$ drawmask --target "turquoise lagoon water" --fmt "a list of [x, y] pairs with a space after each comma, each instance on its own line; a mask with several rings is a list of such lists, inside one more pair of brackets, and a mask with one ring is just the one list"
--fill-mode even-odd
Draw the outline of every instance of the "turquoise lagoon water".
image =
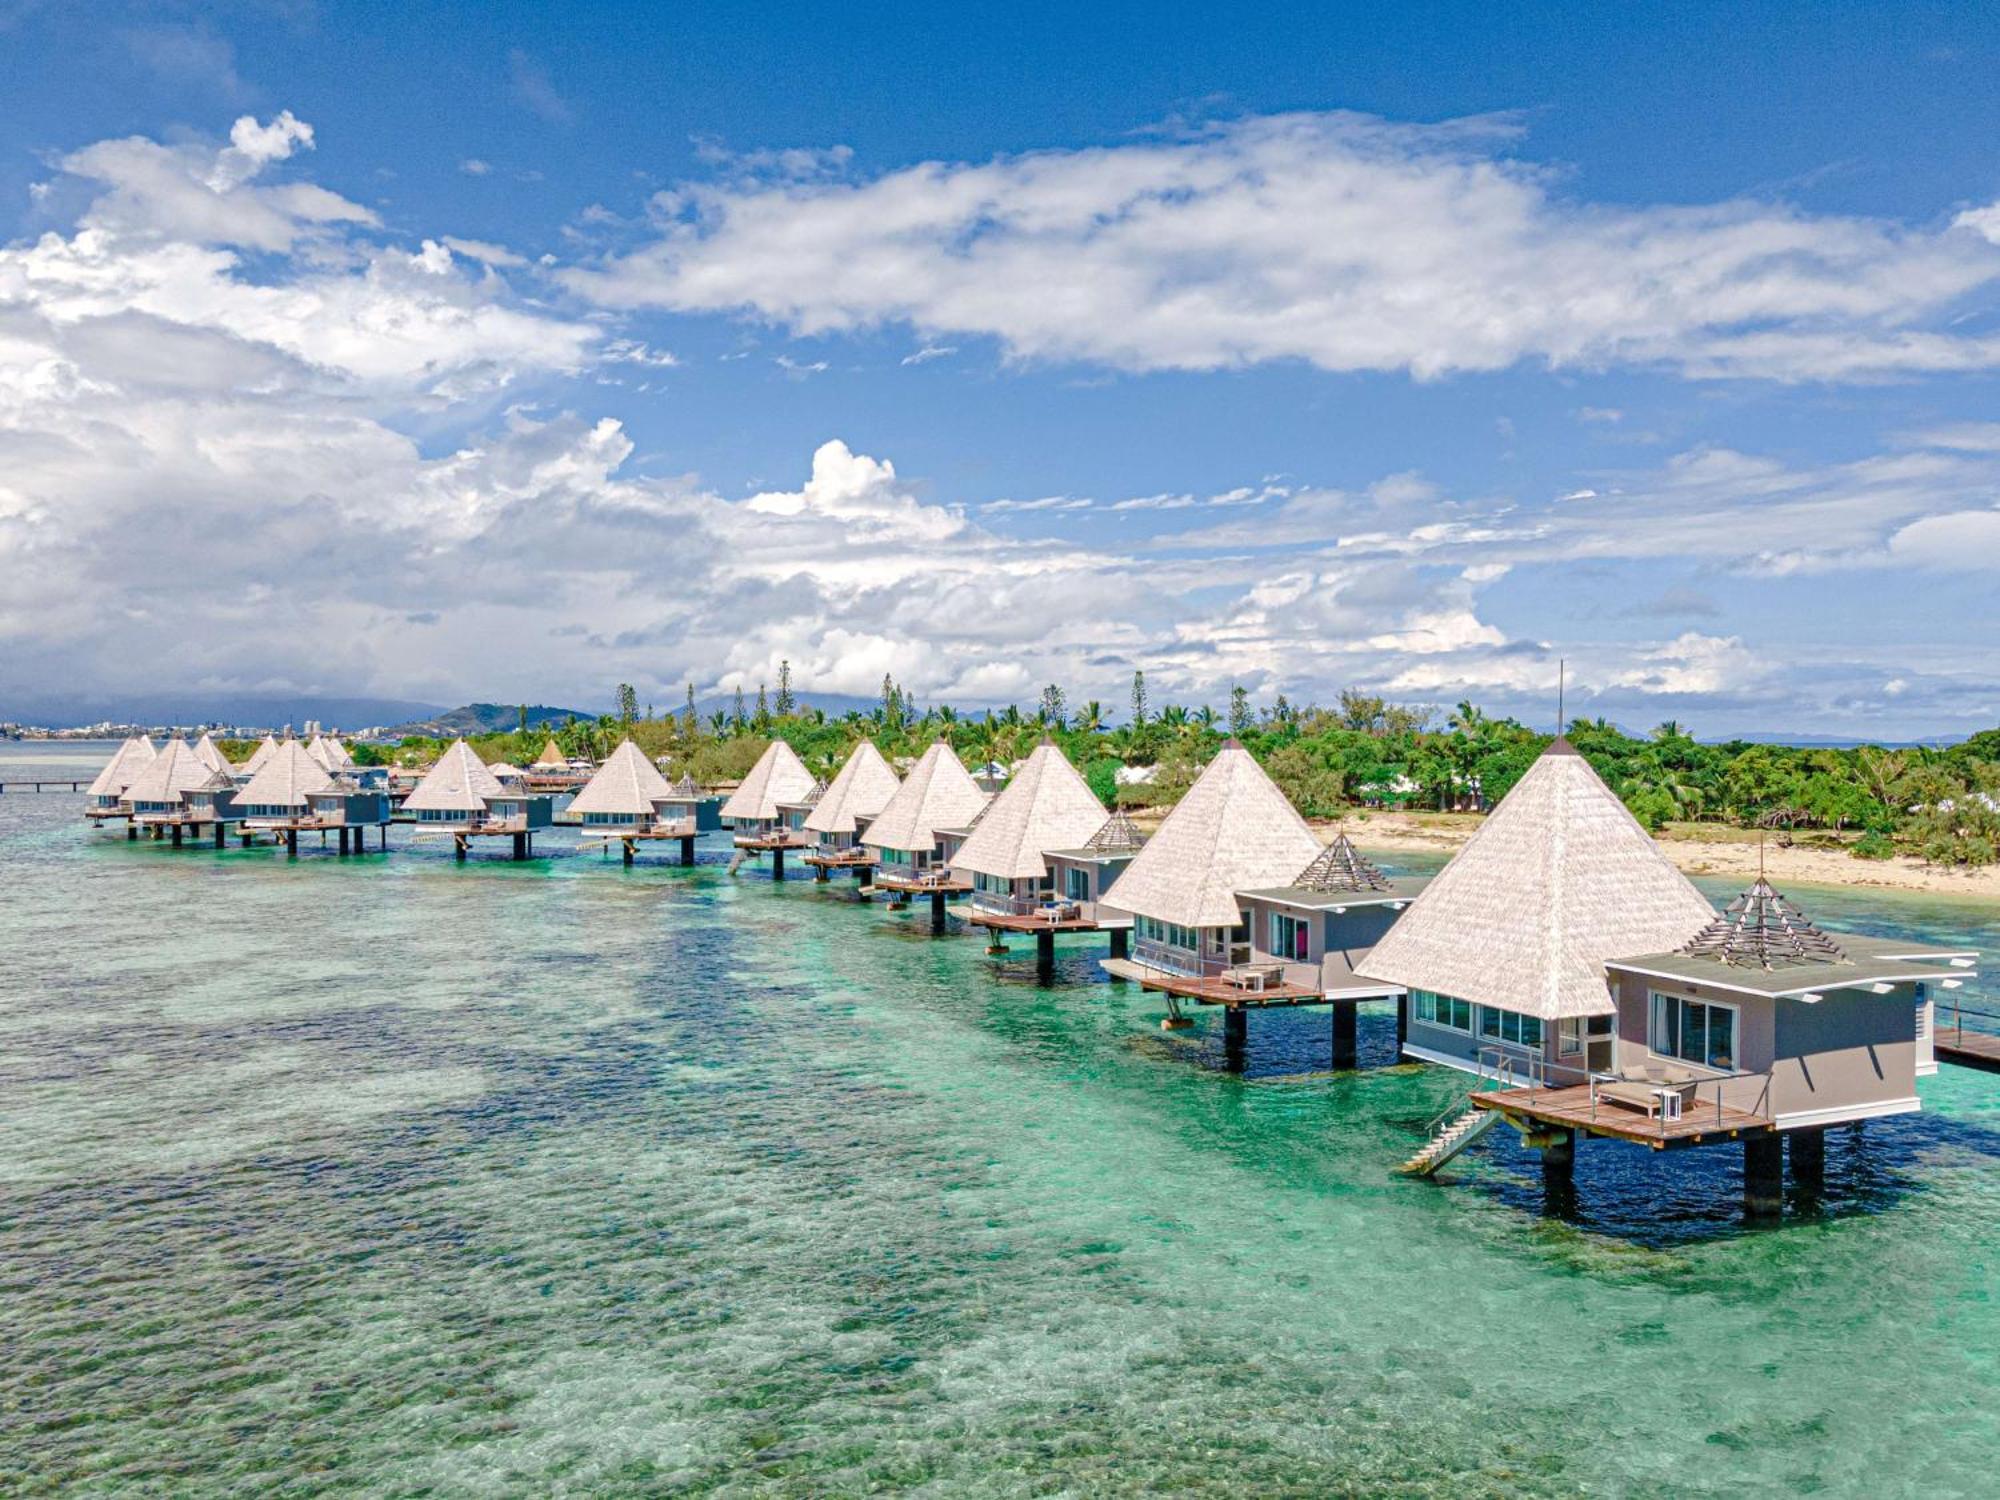
[[[452, 860], [397, 829], [388, 857], [173, 849], [85, 831], [77, 796], [0, 797], [0, 1488], [14, 1492], [265, 1494], [971, 1493], [1822, 1494], [1992, 1495], [1999, 1472], [2000, 1079], [1948, 1067], [1923, 1085], [1924, 1114], [1829, 1135], [1827, 1197], [1771, 1230], [1741, 1225], [1738, 1152], [1651, 1155], [1595, 1141], [1580, 1151], [1574, 1204], [1544, 1205], [1534, 1159], [1496, 1136], [1437, 1186], [1392, 1175], [1463, 1081], [1433, 1068], [1391, 1067], [1393, 1016], [1364, 1015], [1361, 1072], [1329, 1074], [1323, 1012], [1254, 1017], [1248, 1075], [1225, 1074], [1213, 1029], [1164, 1036], [1156, 1001], [1100, 978], [1091, 944], [1066, 945], [1051, 989], [1023, 962], [806, 882], [726, 875], [719, 845], [691, 872], [576, 855], [564, 833], [532, 864]], [[1826, 920], [2000, 947], [1992, 906], [1812, 893]], [[6, 775], [66, 754], [91, 775], [103, 751], [0, 747]]]

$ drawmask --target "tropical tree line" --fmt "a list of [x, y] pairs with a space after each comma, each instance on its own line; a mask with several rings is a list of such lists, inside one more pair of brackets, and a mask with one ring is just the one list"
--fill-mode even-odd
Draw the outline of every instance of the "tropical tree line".
[[[1275, 703], [1254, 709], [1244, 688], [1233, 689], [1227, 707], [1152, 703], [1143, 673], [1134, 674], [1129, 702], [1117, 717], [1100, 700], [1073, 701], [1058, 684], [1045, 687], [1036, 705], [965, 714], [946, 706], [923, 706], [888, 676], [873, 707], [834, 715], [798, 704], [786, 665], [775, 692], [737, 693], [728, 708], [699, 713], [692, 684], [682, 705], [660, 712], [620, 685], [619, 712], [550, 729], [526, 727], [473, 741], [485, 759], [528, 764], [552, 736], [566, 755], [599, 759], [629, 734], [648, 754], [706, 784], [740, 779], [773, 737], [786, 740], [811, 769], [829, 778], [861, 739], [871, 739], [890, 759], [911, 758], [942, 736], [968, 764], [1011, 766], [1047, 736], [1059, 744], [1105, 802], [1141, 807], [1175, 802], [1229, 736], [1241, 741], [1307, 817], [1331, 818], [1362, 807], [1477, 813], [1504, 797], [1552, 737], [1462, 701], [1448, 712], [1350, 691], [1329, 706]], [[1575, 719], [1566, 734], [1646, 828], [1703, 823], [1769, 831], [1781, 841], [1805, 835], [1836, 838], [1864, 858], [1910, 852], [1936, 863], [1985, 864], [2000, 858], [2000, 728], [1945, 749], [1805, 748], [1745, 742], [1702, 743], [1672, 720], [1637, 738], [1602, 719]], [[441, 747], [413, 739], [392, 753], [396, 760], [422, 762]]]

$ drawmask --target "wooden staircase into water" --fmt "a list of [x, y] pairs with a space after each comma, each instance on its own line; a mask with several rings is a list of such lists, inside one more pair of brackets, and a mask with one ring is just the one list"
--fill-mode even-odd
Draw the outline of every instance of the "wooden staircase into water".
[[1466, 1106], [1438, 1122], [1428, 1143], [1417, 1153], [1400, 1166], [1399, 1171], [1412, 1176], [1431, 1176], [1457, 1155], [1488, 1132], [1500, 1118], [1497, 1112]]

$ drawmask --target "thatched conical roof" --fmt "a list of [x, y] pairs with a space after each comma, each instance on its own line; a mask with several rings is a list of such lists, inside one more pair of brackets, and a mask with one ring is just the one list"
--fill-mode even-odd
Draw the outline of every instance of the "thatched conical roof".
[[304, 808], [308, 794], [328, 789], [334, 784], [330, 773], [297, 740], [287, 740], [278, 746], [260, 770], [243, 786], [236, 799], [238, 806]]
[[784, 739], [774, 739], [737, 789], [723, 805], [719, 813], [725, 819], [770, 820], [777, 818], [779, 803], [798, 803], [816, 780]]
[[941, 739], [933, 743], [912, 767], [901, 786], [870, 825], [863, 839], [867, 847], [911, 851], [933, 848], [938, 828], [961, 828], [971, 823], [986, 805], [987, 795], [977, 786], [947, 742]]
[[165, 803], [179, 801], [183, 793], [201, 786], [213, 772], [197, 755], [192, 746], [182, 738], [175, 737], [143, 768], [125, 790], [126, 799], [134, 802]]
[[1250, 753], [1232, 738], [1223, 747], [1117, 881], [1105, 902], [1122, 911], [1191, 927], [1234, 926], [1240, 919], [1239, 892], [1287, 884], [1321, 849], [1317, 837]]
[[542, 750], [529, 769], [537, 771], [562, 771], [568, 769], [568, 759], [562, 752], [555, 739], [551, 737], [546, 741]]
[[601, 814], [643, 816], [650, 814], [655, 800], [670, 797], [669, 784], [634, 742], [628, 738], [619, 745], [597, 770], [571, 803], [570, 811], [579, 814]]
[[1129, 815], [1122, 808], [1114, 811], [1106, 821], [1081, 847], [1091, 852], [1104, 854], [1121, 853], [1136, 853], [1147, 841]]
[[1357, 968], [1363, 976], [1487, 1003], [1549, 1020], [1612, 1012], [1604, 966], [1610, 958], [1678, 949], [1714, 917], [1713, 907], [1672, 864], [1580, 754], [1562, 738], [1555, 740]]
[[1708, 957], [1730, 965], [1771, 969], [1810, 963], [1848, 963], [1846, 952], [1760, 875], [1754, 884], [1736, 898], [1679, 951], [1691, 956]]
[[803, 823], [806, 830], [830, 834], [855, 834], [859, 820], [874, 818], [896, 794], [901, 782], [873, 742], [864, 739], [856, 746]]
[[96, 797], [121, 796], [145, 767], [156, 758], [158, 752], [146, 735], [137, 735], [124, 741], [90, 786], [89, 794]]
[[1104, 826], [1105, 809], [1058, 746], [1047, 740], [1038, 746], [989, 805], [951, 861], [952, 869], [1006, 879], [1039, 878], [1049, 873], [1044, 857], [1047, 850], [1073, 847]]
[[338, 772], [353, 766], [353, 756], [337, 738], [321, 734], [316, 736], [308, 746], [308, 752], [330, 772]]
[[481, 761], [462, 736], [449, 747], [411, 793], [403, 806], [410, 811], [455, 811], [472, 813], [484, 811], [488, 797], [503, 795], [505, 790], [499, 781]]
[[1322, 892], [1387, 891], [1390, 887], [1390, 881], [1377, 867], [1357, 850], [1344, 832], [1339, 832], [1335, 838], [1291, 883], [1294, 889]]
[[248, 758], [237, 770], [238, 775], [247, 777], [255, 775], [277, 753], [280, 743], [273, 735], [267, 734]]
[[700, 786], [695, 782], [690, 773], [684, 772], [669, 788], [669, 796], [676, 800], [698, 800], [702, 794]]
[[193, 747], [193, 752], [200, 761], [212, 771], [229, 772], [233, 769], [217, 747], [209, 733], [204, 732]]

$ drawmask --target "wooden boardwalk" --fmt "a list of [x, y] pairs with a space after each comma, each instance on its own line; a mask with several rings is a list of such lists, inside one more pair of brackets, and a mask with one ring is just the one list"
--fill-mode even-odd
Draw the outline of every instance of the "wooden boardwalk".
[[1515, 1123], [1569, 1128], [1595, 1135], [1638, 1142], [1659, 1149], [1697, 1145], [1743, 1135], [1768, 1133], [1774, 1128], [1771, 1119], [1707, 1101], [1688, 1106], [1679, 1120], [1669, 1121], [1599, 1098], [1594, 1105], [1589, 1084], [1566, 1087], [1485, 1091], [1470, 1096], [1473, 1107], [1499, 1112]]
[[1962, 1026], [1941, 1023], [1936, 1026], [1933, 1036], [1933, 1048], [1937, 1060], [1982, 1070], [2000, 1072], [2000, 1034], [1966, 1029]]

